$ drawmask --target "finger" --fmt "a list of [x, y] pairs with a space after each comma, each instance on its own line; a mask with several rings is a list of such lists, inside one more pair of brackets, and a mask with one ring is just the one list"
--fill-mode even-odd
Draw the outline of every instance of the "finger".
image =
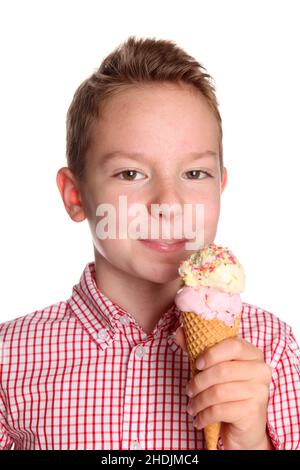
[[246, 419], [248, 419], [249, 413], [255, 411], [252, 403], [248, 400], [243, 400], [241, 401], [231, 402], [214, 405], [200, 412], [194, 420], [194, 425], [197, 429], [201, 429], [211, 424], [219, 422], [236, 424], [236, 425]]
[[187, 348], [186, 344], [185, 335], [183, 327], [180, 326], [176, 331], [175, 342], [186, 352], [187, 352]]
[[187, 383], [186, 392], [189, 397], [192, 397], [215, 385], [228, 382], [253, 381], [269, 385], [272, 378], [272, 369], [266, 364], [262, 362], [252, 361], [227, 361], [215, 365], [198, 373]]
[[224, 403], [245, 400], [252, 400], [258, 403], [264, 403], [268, 400], [269, 388], [265, 385], [246, 382], [231, 382], [216, 385], [195, 396], [190, 402], [187, 409], [188, 414], [195, 416], [200, 412], [212, 406]]
[[262, 351], [250, 343], [240, 338], [237, 337], [224, 340], [217, 344], [209, 348], [197, 358], [196, 363], [196, 367], [200, 370], [210, 367], [218, 363], [233, 360], [254, 360], [263, 361], [264, 359]]

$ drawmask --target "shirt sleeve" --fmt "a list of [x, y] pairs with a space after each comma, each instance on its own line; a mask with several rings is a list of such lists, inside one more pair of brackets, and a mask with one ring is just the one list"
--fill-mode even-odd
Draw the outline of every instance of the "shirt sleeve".
[[5, 358], [3, 344], [1, 336], [0, 338], [0, 450], [7, 450], [11, 449], [13, 445], [13, 441], [9, 435], [7, 429], [8, 431], [7, 418], [7, 413], [6, 400], [2, 384], [2, 369], [4, 362]]
[[278, 450], [300, 450], [300, 352], [299, 347], [291, 329], [290, 329], [286, 344], [277, 365], [273, 368], [272, 381], [270, 388], [267, 418], [267, 427], [274, 447]]
[[13, 441], [12, 439], [9, 435], [7, 430], [8, 428], [6, 417], [6, 412], [5, 399], [3, 391], [1, 384], [0, 385], [0, 450], [7, 450], [11, 449], [13, 445]]

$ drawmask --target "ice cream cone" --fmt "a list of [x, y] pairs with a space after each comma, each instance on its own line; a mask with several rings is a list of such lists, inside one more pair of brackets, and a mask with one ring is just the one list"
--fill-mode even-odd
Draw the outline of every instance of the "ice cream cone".
[[[198, 315], [193, 312], [181, 312], [181, 318], [185, 333], [185, 337], [193, 377], [199, 371], [196, 367], [196, 358], [207, 349], [225, 339], [237, 336], [240, 323], [240, 315], [236, 316], [233, 326], [228, 325], [218, 319], [207, 320]], [[204, 428], [205, 439], [207, 448], [209, 450], [216, 450], [220, 431], [221, 423], [214, 423]]]
[[[245, 276], [242, 266], [234, 255], [228, 248], [213, 244], [209, 244], [197, 253], [193, 253], [188, 259], [181, 262], [178, 271], [181, 277], [181, 285], [175, 297], [175, 302], [180, 311], [186, 339], [188, 353], [193, 377], [197, 373], [196, 358], [207, 349], [225, 339], [237, 336], [239, 327], [242, 308], [240, 293], [245, 289]], [[215, 423], [206, 427], [204, 431], [207, 449], [216, 450], [217, 446], [221, 423]]]

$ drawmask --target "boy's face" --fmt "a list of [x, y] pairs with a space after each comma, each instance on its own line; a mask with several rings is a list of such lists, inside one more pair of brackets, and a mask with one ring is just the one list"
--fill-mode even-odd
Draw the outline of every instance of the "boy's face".
[[[96, 253], [96, 260], [104, 259], [116, 269], [138, 278], [163, 284], [178, 277], [178, 267], [181, 260], [187, 258], [193, 251], [187, 249], [184, 243], [176, 250], [160, 251], [149, 247], [149, 244], [129, 237], [125, 239], [99, 239], [95, 229], [101, 218], [95, 213], [99, 204], [110, 203], [116, 210], [116, 228], [118, 233], [119, 223], [119, 196], [125, 196], [128, 210], [133, 203], [143, 204], [147, 211], [150, 226], [152, 218], [151, 211], [151, 204], [178, 204], [183, 208], [185, 204], [203, 204], [204, 212], [204, 244], [213, 242], [216, 232], [220, 208], [220, 195], [226, 184], [226, 169], [221, 179], [219, 156], [219, 133], [216, 118], [201, 94], [186, 87], [180, 87], [174, 84], [153, 84], [141, 87], [128, 89], [108, 99], [99, 122], [94, 125], [92, 143], [87, 153], [84, 180], [78, 187], [83, 208], [81, 218], [88, 217]], [[122, 155], [105, 158], [105, 155], [116, 151], [132, 155], [132, 158]], [[133, 215], [126, 215], [128, 225], [134, 218]], [[195, 154], [211, 151], [197, 159]], [[196, 219], [194, 215], [192, 224], [195, 230]], [[144, 156], [134, 157], [133, 153], [140, 153]], [[160, 230], [159, 239], [165, 238]], [[150, 232], [148, 238], [152, 238]]]

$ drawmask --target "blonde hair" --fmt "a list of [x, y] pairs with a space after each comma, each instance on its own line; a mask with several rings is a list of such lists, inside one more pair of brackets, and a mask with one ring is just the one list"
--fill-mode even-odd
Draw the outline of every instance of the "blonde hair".
[[75, 93], [67, 113], [66, 130], [66, 153], [68, 166], [79, 180], [84, 176], [85, 156], [90, 144], [92, 136], [92, 127], [99, 117], [106, 101], [112, 96], [126, 88], [149, 83], [161, 82], [182, 83], [190, 85], [202, 93], [217, 119], [219, 130], [219, 151], [221, 174], [223, 170], [222, 120], [219, 112], [213, 79], [202, 65], [180, 48], [173, 41], [151, 38], [144, 38], [138, 39], [134, 36], [130, 36], [125, 42], [120, 45], [103, 60], [98, 70], [96, 71], [79, 86]]

